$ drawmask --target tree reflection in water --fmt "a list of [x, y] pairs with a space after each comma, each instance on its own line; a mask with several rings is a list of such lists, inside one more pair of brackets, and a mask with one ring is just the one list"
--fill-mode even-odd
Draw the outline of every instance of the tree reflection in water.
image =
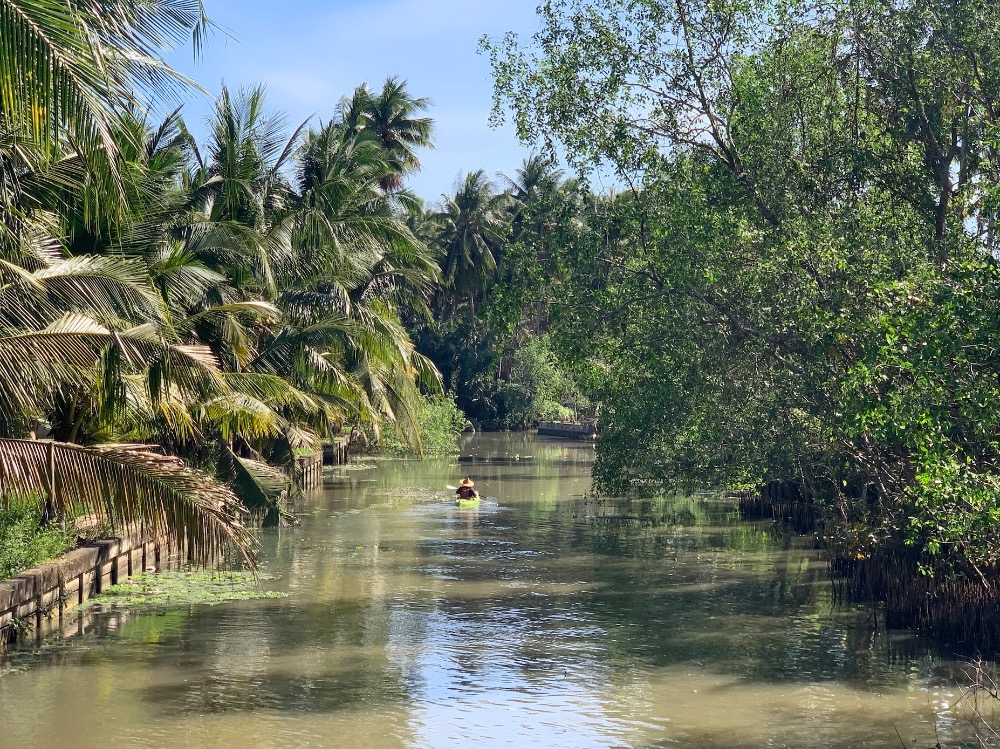
[[[809, 542], [765, 523], [742, 523], [734, 501], [717, 495], [623, 501], [589, 496], [592, 446], [517, 435], [475, 435], [462, 448], [474, 461], [376, 461], [373, 469], [338, 473], [302, 504], [300, 526], [264, 533], [265, 566], [289, 598], [145, 614], [70, 642], [43, 667], [0, 678], [0, 715], [6, 740], [18, 745], [205, 747], [270, 746], [467, 747], [546, 745], [552, 747], [758, 747], [766, 744], [805, 747], [899, 746], [893, 724], [906, 740], [929, 746], [940, 736], [955, 743], [965, 729], [954, 705], [961, 692], [951, 683], [931, 682], [941, 657], [922, 641], [874, 628], [868, 611], [835, 607], [825, 563]], [[475, 510], [457, 509], [445, 487], [471, 465], [482, 494], [498, 497]], [[34, 719], [51, 707], [44, 724]]]

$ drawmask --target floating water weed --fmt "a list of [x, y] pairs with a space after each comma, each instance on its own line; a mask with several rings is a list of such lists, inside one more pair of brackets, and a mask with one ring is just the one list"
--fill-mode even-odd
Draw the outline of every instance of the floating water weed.
[[377, 465], [370, 463], [350, 463], [334, 466], [326, 466], [323, 470], [324, 475], [335, 475], [339, 473], [374, 470]]
[[198, 604], [214, 605], [230, 601], [287, 597], [287, 593], [264, 590], [259, 583], [271, 577], [259, 574], [256, 579], [248, 572], [170, 571], [157, 574], [139, 575], [123, 583], [111, 586], [91, 600], [95, 603], [121, 608], [134, 608], [160, 606], [178, 606]]

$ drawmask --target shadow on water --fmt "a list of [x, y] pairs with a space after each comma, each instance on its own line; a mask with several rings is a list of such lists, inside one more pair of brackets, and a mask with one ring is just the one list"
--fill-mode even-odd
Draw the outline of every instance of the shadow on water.
[[[836, 605], [825, 562], [809, 542], [774, 523], [741, 521], [736, 500], [712, 495], [626, 501], [590, 496], [592, 445], [543, 441], [525, 435], [477, 435], [463, 444], [463, 455], [488, 458], [475, 464], [450, 458], [417, 462], [378, 461], [372, 470], [333, 474], [301, 507], [300, 527], [263, 533], [265, 566], [288, 599], [242, 602], [138, 617], [81, 639], [59, 655], [60, 668], [38, 668], [0, 680], [0, 718], [7, 736], [23, 745], [38, 745], [37, 727], [23, 717], [27, 704], [40, 711], [51, 698], [53, 720], [68, 736], [122, 714], [132, 733], [120, 745], [224, 749], [252, 736], [257, 745], [406, 747], [520, 746], [579, 747], [811, 747], [898, 746], [894, 725], [912, 746], [932, 746], [939, 735], [956, 743], [963, 738], [954, 685], [932, 682], [941, 654], [919, 639], [883, 630], [865, 609]], [[497, 499], [471, 511], [457, 509], [447, 488], [471, 464], [478, 488]], [[212, 719], [213, 739], [201, 741], [171, 730]], [[88, 687], [95, 675], [120, 686], [103, 698]], [[285, 716], [279, 728], [267, 716]]]
[[[359, 703], [406, 702], [414, 683], [380, 660], [393, 638], [434, 648], [434, 639], [450, 639], [456, 651], [497, 645], [502, 632], [507, 668], [538, 675], [552, 669], [578, 670], [581, 650], [574, 648], [566, 663], [558, 655], [565, 642], [589, 643], [604, 665], [623, 671], [670, 668], [697, 662], [705, 669], [750, 683], [833, 681], [862, 688], [899, 686], [901, 669], [913, 660], [892, 658], [893, 640], [875, 628], [864, 610], [836, 608], [819, 557], [779, 531], [740, 525], [725, 501], [677, 499], [633, 503], [585, 499], [561, 503], [545, 520], [527, 520], [531, 506], [454, 521], [441, 537], [399, 536], [396, 526], [374, 546], [338, 550], [349, 555], [334, 566], [336, 578], [368, 570], [385, 580], [419, 584], [408, 592], [390, 588], [378, 599], [362, 578], [353, 598], [343, 588], [334, 600], [272, 603], [247, 611], [216, 610], [202, 615], [198, 632], [188, 632], [180, 644], [185, 672], [199, 675], [182, 685], [168, 683], [146, 690], [145, 697], [160, 710], [205, 712], [277, 709], [299, 712], [353, 709]], [[226, 661], [212, 656], [234, 629], [247, 629], [268, 653], [278, 652], [295, 664], [312, 657], [308, 673], [266, 672], [236, 688], [243, 671], [226, 676]], [[330, 565], [321, 548], [313, 547], [311, 579], [331, 578]], [[431, 634], [424, 619], [439, 614]]]

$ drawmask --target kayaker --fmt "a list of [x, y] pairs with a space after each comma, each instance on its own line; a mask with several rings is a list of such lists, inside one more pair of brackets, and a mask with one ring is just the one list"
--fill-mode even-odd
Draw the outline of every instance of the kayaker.
[[464, 477], [456, 491], [459, 499], [471, 499], [479, 497], [478, 493], [475, 489], [473, 480], [469, 477]]

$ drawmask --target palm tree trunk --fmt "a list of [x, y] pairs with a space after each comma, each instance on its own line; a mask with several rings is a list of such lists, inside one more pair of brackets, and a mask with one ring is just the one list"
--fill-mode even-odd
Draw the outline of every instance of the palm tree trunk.
[[476, 351], [476, 320], [475, 297], [474, 293], [469, 293], [469, 301], [471, 320], [471, 332], [470, 334], [473, 351]]

